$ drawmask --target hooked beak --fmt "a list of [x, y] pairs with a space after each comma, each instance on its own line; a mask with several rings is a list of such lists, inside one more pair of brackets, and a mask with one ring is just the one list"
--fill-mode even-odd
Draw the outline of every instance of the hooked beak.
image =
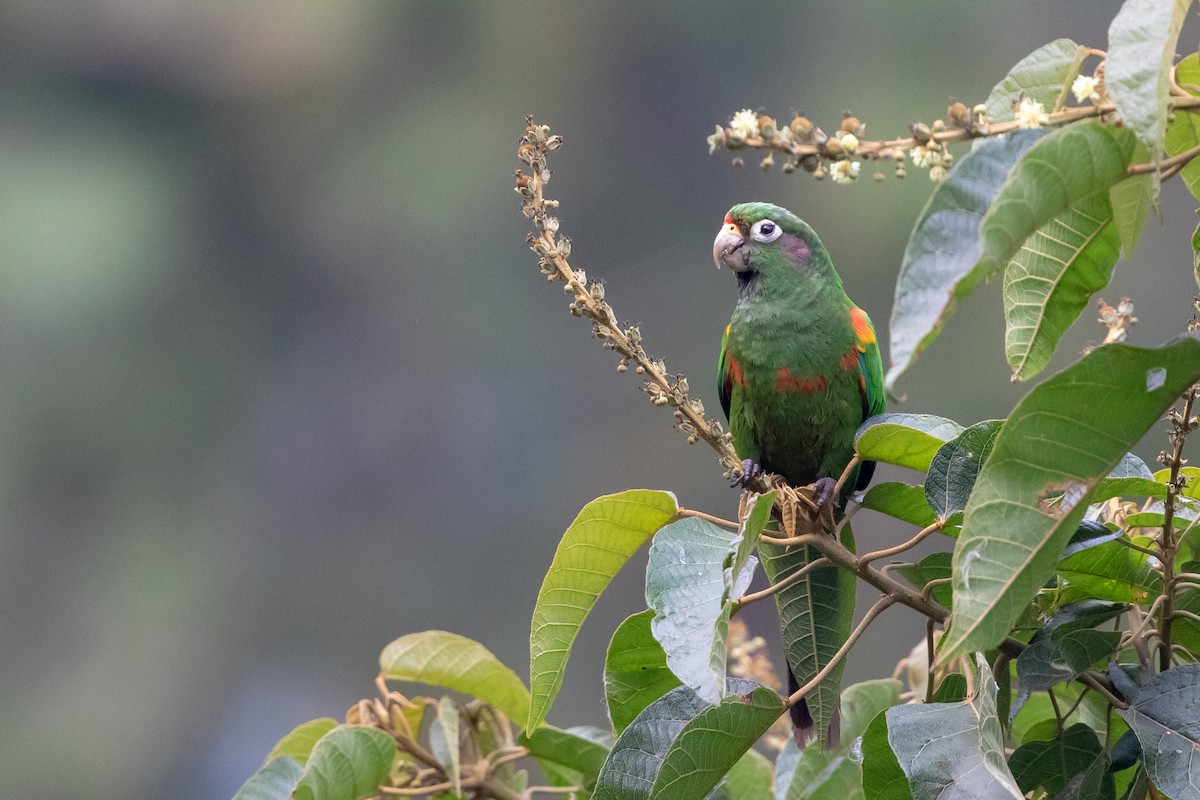
[[723, 264], [736, 272], [741, 272], [748, 269], [746, 258], [749, 252], [742, 249], [746, 243], [737, 225], [732, 222], [727, 222], [716, 236], [713, 247], [713, 254], [714, 262], [719, 270]]

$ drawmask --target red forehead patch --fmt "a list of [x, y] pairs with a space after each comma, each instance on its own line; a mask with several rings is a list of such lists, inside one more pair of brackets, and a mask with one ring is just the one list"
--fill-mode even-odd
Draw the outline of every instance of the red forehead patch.
[[724, 219], [724, 224], [728, 225], [729, 224], [735, 224], [735, 221], [732, 216], [733, 215], [727, 214]]

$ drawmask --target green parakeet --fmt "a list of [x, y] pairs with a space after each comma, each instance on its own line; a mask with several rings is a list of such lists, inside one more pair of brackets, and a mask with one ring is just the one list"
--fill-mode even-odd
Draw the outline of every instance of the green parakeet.
[[[762, 471], [779, 474], [792, 486], [813, 484], [818, 503], [841, 502], [856, 488], [865, 488], [875, 465], [866, 461], [844, 487], [840, 498], [832, 497], [834, 485], [854, 455], [854, 433], [866, 418], [884, 411], [883, 368], [870, 318], [849, 299], [828, 253], [812, 228], [786, 209], [760, 201], [733, 206], [714, 242], [714, 261], [735, 271], [739, 289], [738, 301], [722, 340], [718, 371], [719, 391], [738, 455], [745, 460], [742, 475], [734, 482], [743, 484]], [[853, 617], [855, 588], [853, 576], [835, 567], [814, 569], [797, 583], [776, 594], [789, 667], [789, 693], [813, 678], [848, 637]], [[798, 746], [820, 736], [828, 747], [837, 744], [840, 665], [790, 712]], [[806, 546], [780, 547], [762, 542], [759, 552], [769, 579], [774, 584], [820, 555]]]

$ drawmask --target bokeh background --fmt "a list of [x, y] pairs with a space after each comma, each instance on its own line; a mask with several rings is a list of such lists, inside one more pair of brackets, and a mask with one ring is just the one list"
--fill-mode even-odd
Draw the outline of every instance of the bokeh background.
[[[852, 108], [874, 136], [901, 135], [910, 121], [940, 117], [950, 96], [974, 104], [1024, 54], [1060, 35], [1103, 48], [1116, 0], [868, 3], [283, 2], [279, 0], [6, 0], [0, 17], [0, 796], [30, 798], [229, 797], [291, 726], [370, 696], [380, 648], [400, 634], [438, 627], [476, 638], [523, 675], [530, 610], [559, 535], [585, 501], [629, 486], [673, 489], [685, 505], [730, 515], [736, 501], [709, 452], [690, 447], [568, 312], [561, 291], [539, 278], [511, 182], [525, 112], [566, 136], [551, 185], [578, 267], [604, 279], [618, 314], [640, 322], [650, 351], [681, 372], [715, 411], [715, 352], [736, 292], [731, 275], [713, 270], [709, 245], [728, 206], [747, 199], [770, 199], [794, 209], [821, 232], [851, 293], [886, 333], [895, 276], [909, 229], [931, 187], [924, 173], [846, 188], [708, 157], [704, 138], [736, 109], [802, 110], [829, 130]], [[967, 423], [1005, 415], [1026, 387], [1010, 385], [1002, 353], [1000, 298], [992, 285], [964, 303], [938, 342], [902, 381], [906, 410], [946, 415]], [[1165, 209], [1105, 297], [1133, 296], [1139, 318], [1132, 340], [1155, 344], [1183, 328], [1189, 314], [1193, 202], [1176, 180], [1164, 187]], [[600, 660], [612, 627], [643, 606], [640, 556], [588, 620], [551, 721], [603, 724]], [[854, 650], [850, 680], [886, 675], [924, 629], [916, 615], [898, 608]], [[1103, 335], [1090, 309], [1063, 343], [1055, 368]], [[869, 547], [909, 535], [862, 513], [855, 526]], [[770, 607], [758, 610], [752, 624], [775, 645]], [[1162, 447], [1157, 435], [1138, 451], [1149, 459]]]

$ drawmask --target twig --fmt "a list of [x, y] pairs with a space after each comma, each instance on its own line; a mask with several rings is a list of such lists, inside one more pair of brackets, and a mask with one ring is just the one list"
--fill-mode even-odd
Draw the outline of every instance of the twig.
[[923, 529], [906, 542], [893, 547], [868, 553], [860, 557], [861, 562], [866, 563], [900, 554], [914, 547], [933, 533], [942, 530], [944, 522], [939, 520]]
[[1169, 434], [1172, 450], [1167, 461], [1170, 477], [1166, 483], [1167, 493], [1164, 501], [1163, 524], [1159, 543], [1163, 573], [1163, 601], [1159, 614], [1159, 670], [1164, 671], [1170, 669], [1172, 652], [1172, 622], [1175, 618], [1175, 558], [1178, 541], [1175, 537], [1174, 522], [1177, 495], [1182, 491], [1184, 483], [1180, 473], [1184, 462], [1182, 453], [1186, 437], [1196, 427], [1191, 416], [1197, 388], [1193, 385], [1184, 393], [1183, 414], [1176, 414], [1173, 407], [1168, 415], [1172, 428]]
[[682, 516], [686, 516], [698, 518], [709, 522], [719, 526], [735, 530], [739, 529], [739, 523], [718, 517], [702, 512], [678, 506], [677, 513]]
[[809, 681], [788, 697], [786, 701], [786, 706], [793, 706], [802, 699], [826, 677], [837, 665], [871, 623], [883, 611], [894, 603], [895, 599], [889, 596], [883, 596], [869, 609], [858, 625], [839, 649], [819, 672]]
[[838, 479], [832, 492], [832, 496], [836, 497], [840, 496], [841, 491], [844, 485], [854, 470], [859, 464], [861, 459], [857, 453], [855, 454], [847, 465]]
[[775, 584], [757, 592], [745, 594], [733, 601], [734, 606], [738, 608], [773, 595], [799, 581], [801, 577], [818, 568], [830, 566], [830, 561], [824, 557], [819, 557], [800, 568]]

